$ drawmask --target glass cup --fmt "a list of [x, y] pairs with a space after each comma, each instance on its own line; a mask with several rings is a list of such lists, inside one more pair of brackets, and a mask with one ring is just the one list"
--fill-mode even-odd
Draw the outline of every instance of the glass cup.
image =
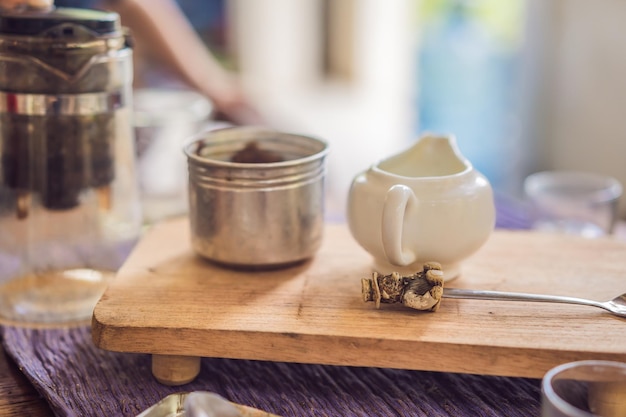
[[208, 99], [195, 91], [165, 87], [136, 89], [133, 94], [133, 120], [137, 154], [137, 170], [143, 218], [146, 223], [153, 223], [167, 217], [181, 215], [187, 212], [187, 164], [182, 149], [189, 137], [200, 131], [223, 127], [212, 121], [213, 105]]
[[524, 192], [533, 209], [533, 228], [539, 230], [565, 233], [590, 237], [599, 237], [613, 233], [618, 216], [618, 203], [622, 193], [622, 186], [619, 181], [611, 177], [587, 172], [567, 171], [545, 171], [533, 174], [527, 177], [524, 183]]
[[588, 360], [562, 364], [552, 369], [546, 373], [542, 381], [542, 417], [626, 417], [626, 363], [600, 360]]

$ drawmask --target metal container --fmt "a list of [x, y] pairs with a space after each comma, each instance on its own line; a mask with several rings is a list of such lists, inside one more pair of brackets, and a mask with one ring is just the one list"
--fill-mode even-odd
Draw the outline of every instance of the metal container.
[[[323, 236], [325, 159], [329, 147], [324, 141], [306, 136], [250, 127], [235, 127], [205, 133], [185, 147], [189, 169], [189, 214], [193, 247], [198, 254], [213, 261], [239, 267], [277, 267], [310, 258], [319, 248]], [[232, 161], [251, 147], [255, 148], [258, 156], [245, 162]]]

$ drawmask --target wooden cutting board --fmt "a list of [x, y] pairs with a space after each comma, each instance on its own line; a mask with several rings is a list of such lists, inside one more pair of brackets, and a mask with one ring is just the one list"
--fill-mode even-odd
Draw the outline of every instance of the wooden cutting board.
[[[199, 371], [200, 357], [215, 357], [456, 372], [510, 376], [541, 377], [548, 369], [562, 362], [587, 359], [626, 360], [626, 321], [594, 307], [559, 304], [444, 299], [438, 313], [421, 312], [397, 305], [383, 305], [378, 311], [373, 304], [362, 302], [360, 278], [371, 277], [372, 258], [353, 240], [344, 224], [327, 224], [322, 248], [313, 259], [288, 269], [260, 272], [235, 271], [217, 266], [196, 256], [190, 246], [187, 220], [182, 218], [157, 225], [147, 232], [95, 308], [92, 323], [94, 343], [104, 350], [153, 353], [153, 374], [161, 382], [175, 386], [193, 380]], [[608, 238], [594, 240], [533, 232], [496, 230], [482, 249], [464, 263], [461, 277], [445, 285], [452, 287], [542, 293], [605, 300], [626, 291], [626, 243]]]

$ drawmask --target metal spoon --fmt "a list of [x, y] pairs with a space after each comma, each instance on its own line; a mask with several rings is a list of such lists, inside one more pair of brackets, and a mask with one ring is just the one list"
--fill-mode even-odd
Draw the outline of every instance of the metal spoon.
[[572, 297], [510, 292], [475, 290], [467, 289], [444, 288], [443, 293], [444, 298], [489, 300], [512, 301], [543, 302], [573, 304], [591, 306], [601, 308], [608, 311], [617, 316], [626, 318], [626, 294], [620, 295], [609, 301], [604, 302]]

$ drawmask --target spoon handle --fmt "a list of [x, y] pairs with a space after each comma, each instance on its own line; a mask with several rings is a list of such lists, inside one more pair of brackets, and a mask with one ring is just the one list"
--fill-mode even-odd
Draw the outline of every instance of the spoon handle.
[[444, 288], [443, 297], [460, 299], [461, 298], [470, 299], [489, 300], [512, 301], [543, 302], [574, 304], [602, 307], [599, 302], [585, 299], [571, 297], [523, 293], [511, 292], [491, 291], [464, 289], [448, 288]]

